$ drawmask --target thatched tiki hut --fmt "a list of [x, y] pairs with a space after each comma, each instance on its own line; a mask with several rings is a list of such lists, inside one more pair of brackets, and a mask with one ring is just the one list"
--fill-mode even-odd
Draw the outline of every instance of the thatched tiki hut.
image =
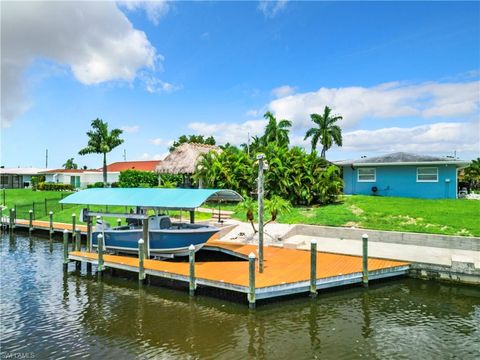
[[[156, 169], [156, 172], [160, 174], [175, 174], [182, 175], [183, 181], [183, 187], [191, 187], [191, 175], [195, 172], [197, 163], [201, 155], [213, 150], [217, 152], [223, 151], [217, 146], [194, 143], [184, 143], [172, 151], [162, 162]], [[199, 186], [201, 189], [202, 185], [200, 182]]]

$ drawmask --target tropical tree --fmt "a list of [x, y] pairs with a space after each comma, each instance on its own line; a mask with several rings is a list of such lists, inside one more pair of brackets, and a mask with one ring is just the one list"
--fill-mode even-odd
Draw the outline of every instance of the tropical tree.
[[78, 169], [78, 165], [75, 163], [74, 162], [74, 158], [70, 158], [62, 165], [64, 169], [70, 170], [71, 169]]
[[177, 140], [173, 142], [172, 146], [170, 146], [169, 151], [171, 152], [179, 146], [183, 144], [184, 143], [194, 143], [210, 145], [215, 145], [216, 141], [214, 137], [212, 136], [206, 137], [202, 135], [181, 135]]
[[273, 195], [270, 199], [266, 199], [265, 202], [265, 210], [270, 213], [271, 217], [265, 224], [266, 225], [271, 222], [275, 221], [280, 213], [286, 213], [290, 212], [292, 208], [290, 202], [277, 195]]
[[254, 235], [257, 231], [254, 224], [254, 215], [256, 207], [257, 202], [250, 197], [245, 196], [243, 201], [237, 205], [236, 211], [245, 211], [247, 221], [249, 221], [254, 231]]
[[271, 143], [275, 143], [279, 146], [283, 146], [287, 147], [289, 144], [289, 129], [292, 125], [291, 121], [285, 119], [278, 121], [272, 113], [269, 111], [264, 114], [264, 118], [268, 120], [268, 123], [265, 129], [265, 133], [263, 137], [263, 141], [264, 145]]
[[464, 172], [463, 181], [467, 182], [468, 183], [470, 188], [472, 189], [476, 189], [480, 188], [480, 158], [475, 159], [477, 160], [472, 160], [471, 164], [466, 168], [465, 168]]
[[107, 165], [106, 154], [112, 151], [116, 147], [125, 141], [119, 137], [123, 131], [119, 129], [108, 130], [108, 123], [98, 118], [91, 122], [92, 129], [86, 133], [89, 139], [87, 146], [79, 151], [80, 156], [93, 153], [99, 154], [103, 154], [103, 179], [105, 186], [107, 183]]
[[343, 117], [338, 115], [332, 116], [330, 107], [325, 106], [323, 115], [315, 114], [316, 113], [310, 115], [311, 119], [317, 126], [309, 129], [306, 133], [304, 140], [305, 140], [311, 137], [312, 152], [316, 149], [319, 140], [322, 146], [321, 154], [321, 158], [325, 159], [326, 151], [329, 150], [334, 143], [339, 146], [342, 146], [342, 132], [340, 127], [335, 123], [338, 121], [343, 119]]

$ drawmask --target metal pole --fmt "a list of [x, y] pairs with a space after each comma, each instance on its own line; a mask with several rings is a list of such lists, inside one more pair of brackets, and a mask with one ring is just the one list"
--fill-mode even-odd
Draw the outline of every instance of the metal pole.
[[145, 271], [144, 267], [145, 251], [144, 241], [143, 239], [139, 239], [138, 241], [139, 259], [139, 273], [138, 277], [139, 281], [143, 281], [145, 278]]
[[364, 234], [362, 237], [362, 282], [365, 287], [367, 287], [369, 282], [368, 277], [368, 234]]
[[103, 250], [103, 236], [104, 235], [100, 234], [97, 236], [97, 240], [98, 258], [97, 273], [101, 274], [101, 273], [104, 269]]
[[30, 236], [33, 231], [33, 210], [29, 210], [29, 234]]
[[310, 283], [310, 295], [314, 298], [317, 294], [316, 282], [317, 278], [317, 242], [314, 238], [312, 241], [311, 239], [311, 262]]
[[69, 237], [67, 228], [63, 232], [63, 262], [64, 268], [66, 268], [68, 264], [68, 237]]
[[248, 256], [249, 260], [249, 291], [248, 296], [249, 308], [253, 309], [255, 306], [256, 299], [255, 298], [255, 255], [252, 251]]
[[188, 249], [189, 251], [189, 292], [190, 296], [194, 296], [196, 287], [195, 278], [195, 248], [193, 244], [191, 244]]
[[264, 233], [263, 229], [264, 223], [263, 224], [264, 208], [263, 198], [264, 196], [263, 175], [264, 163], [263, 158], [264, 160], [264, 154], [257, 154], [258, 166], [258, 217], [259, 225], [258, 223], [259, 231], [259, 249], [258, 253], [259, 257], [259, 272], [262, 273], [263, 271], [263, 251]]
[[72, 234], [75, 233], [76, 225], [76, 214], [74, 213], [72, 213]]
[[145, 242], [145, 252], [147, 260], [149, 257], [150, 259], [149, 241], [149, 240], [148, 219], [144, 219], [143, 222], [143, 238]]
[[50, 241], [52, 241], [53, 233], [54, 232], [53, 227], [53, 213], [51, 210], [49, 213], [49, 237]]

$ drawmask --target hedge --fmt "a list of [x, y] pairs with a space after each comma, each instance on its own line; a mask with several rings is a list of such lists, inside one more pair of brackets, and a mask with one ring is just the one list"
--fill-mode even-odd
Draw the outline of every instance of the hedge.
[[73, 185], [60, 183], [46, 182], [41, 182], [37, 184], [37, 189], [39, 190], [54, 191], [73, 191], [74, 189]]

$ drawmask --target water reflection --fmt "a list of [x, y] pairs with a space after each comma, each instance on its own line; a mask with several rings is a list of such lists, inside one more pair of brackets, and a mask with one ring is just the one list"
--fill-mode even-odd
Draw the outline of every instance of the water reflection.
[[74, 263], [62, 272], [62, 243], [52, 242], [52, 253], [48, 239], [3, 236], [2, 241], [1, 256], [1, 325], [2, 351], [34, 352], [37, 359], [88, 357], [107, 359], [134, 358], [200, 358], [204, 359], [231, 358], [291, 358], [300, 359], [323, 358], [354, 358], [358, 357], [387, 358], [403, 354], [408, 358], [426, 358], [443, 357], [447, 354], [461, 358], [479, 358], [480, 351], [477, 345], [480, 341], [480, 289], [407, 279], [370, 285], [369, 289], [353, 288], [335, 292], [323, 292], [315, 299], [301, 298], [258, 307], [251, 312], [246, 305], [205, 297], [189, 297], [187, 293], [151, 286], [139, 286], [138, 281], [109, 276], [108, 270], [100, 280], [85, 267], [76, 270]]

